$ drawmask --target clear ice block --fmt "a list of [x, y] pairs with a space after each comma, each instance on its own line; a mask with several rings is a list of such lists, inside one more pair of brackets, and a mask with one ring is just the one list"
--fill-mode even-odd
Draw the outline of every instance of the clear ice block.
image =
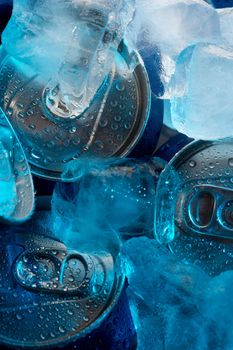
[[57, 0], [53, 1], [45, 0], [34, 1], [28, 0], [14, 0], [13, 14], [2, 36], [3, 46], [8, 53], [17, 59], [33, 67], [47, 85], [45, 92], [46, 103], [49, 110], [59, 117], [68, 118], [75, 118], [89, 106], [94, 96], [113, 67], [114, 58], [125, 31], [133, 16], [134, 10], [134, 0], [107, 1], [99, 0], [88, 1], [69, 0], [65, 1]]
[[[58, 238], [72, 245], [76, 245], [84, 241], [87, 249], [100, 246], [105, 242], [111, 247], [118, 241], [141, 235], [153, 236], [154, 207], [156, 188], [159, 176], [166, 163], [158, 158], [154, 158], [149, 161], [128, 159], [122, 160], [113, 159], [104, 161], [91, 161], [87, 159], [83, 159], [75, 162], [73, 168], [70, 167], [69, 172], [73, 172], [76, 179], [80, 176], [77, 182], [70, 185], [58, 184], [53, 195], [52, 206], [52, 221]], [[107, 250], [107, 246], [101, 248]]]
[[142, 6], [142, 10], [144, 18], [141, 21], [145, 34], [142, 42], [147, 41], [151, 47], [156, 45], [160, 49], [162, 58], [162, 65], [163, 67], [161, 77], [165, 87], [164, 98], [170, 98], [172, 92], [167, 90], [167, 86], [174, 72], [176, 59], [180, 53], [188, 46], [201, 42], [215, 42], [220, 40], [219, 18], [217, 12], [212, 6], [201, 0], [168, 0], [148, 2], [149, 1], [139, 1], [138, 7]]
[[221, 35], [223, 39], [224, 41], [225, 39], [226, 43], [233, 46], [233, 8], [231, 7], [227, 8], [219, 9], [217, 11], [219, 16], [220, 24]]
[[233, 50], [229, 47], [210, 44], [197, 44], [196, 46], [190, 47], [182, 52], [178, 59], [176, 70], [171, 82], [170, 87], [174, 95], [171, 101], [171, 107], [172, 121], [177, 130], [184, 133], [189, 136], [196, 139], [212, 140], [232, 136], [233, 134], [232, 128], [228, 126], [233, 124], [233, 105], [232, 100], [233, 88], [232, 81], [233, 59]]

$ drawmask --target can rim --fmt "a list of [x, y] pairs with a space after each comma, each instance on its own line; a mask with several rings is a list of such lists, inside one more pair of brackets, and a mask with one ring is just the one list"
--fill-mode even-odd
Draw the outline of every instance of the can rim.
[[205, 148], [209, 147], [216, 143], [219, 143], [223, 140], [210, 141], [198, 140], [194, 140], [179, 151], [173, 157], [168, 163], [164, 170], [165, 172], [167, 168], [171, 166], [175, 168], [175, 169], [179, 168], [179, 166], [187, 161], [191, 154], [191, 149], [194, 148], [193, 150], [195, 153], [199, 152]]
[[54, 348], [54, 346], [61, 348], [68, 345], [67, 343], [68, 341], [71, 345], [78, 340], [84, 338], [90, 334], [96, 329], [98, 329], [105, 320], [111, 313], [118, 302], [120, 298], [123, 289], [125, 288], [126, 278], [124, 274], [116, 274], [117, 267], [118, 269], [120, 265], [119, 257], [114, 260], [115, 268], [115, 279], [112, 292], [111, 298], [108, 305], [101, 315], [87, 327], [81, 331], [76, 333], [72, 335], [68, 334], [62, 337], [60, 341], [56, 339], [46, 340], [45, 342], [41, 342], [41, 345], [36, 345], [33, 343], [22, 344], [21, 341], [12, 340], [8, 338], [0, 336], [0, 344], [12, 347], [16, 347], [22, 349], [49, 349], [50, 347]]
[[[140, 140], [144, 132], [150, 115], [151, 109], [151, 90], [149, 78], [141, 56], [139, 52], [135, 50], [129, 52], [127, 44], [123, 40], [118, 51], [126, 62], [129, 67], [131, 58], [135, 63], [135, 68], [132, 73], [134, 76], [138, 87], [140, 91], [139, 98], [139, 109], [136, 116], [134, 125], [128, 137], [125, 141], [121, 147], [112, 157], [116, 157], [123, 158], [130, 154]], [[32, 173], [36, 176], [42, 178], [52, 181], [73, 182], [79, 180], [76, 178], [66, 179], [62, 178], [62, 172], [58, 171], [50, 170], [42, 168], [34, 164], [29, 161]]]

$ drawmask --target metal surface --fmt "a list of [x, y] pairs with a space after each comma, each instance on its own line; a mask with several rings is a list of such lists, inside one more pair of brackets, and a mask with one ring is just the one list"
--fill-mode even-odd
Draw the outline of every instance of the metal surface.
[[[40, 80], [40, 76], [27, 66], [15, 60], [2, 51], [1, 55], [0, 82], [1, 86], [0, 95], [0, 104], [5, 112], [24, 147], [27, 158], [32, 167], [34, 174], [50, 179], [59, 180], [61, 174], [69, 161], [76, 159], [81, 156], [96, 157], [125, 156], [133, 149], [143, 132], [149, 115], [151, 99], [149, 81], [140, 56], [135, 52], [129, 54], [126, 46], [122, 43], [112, 72], [113, 78], [112, 84], [107, 80], [98, 93], [90, 107], [78, 119], [65, 121], [61, 121], [46, 110], [44, 102], [44, 86]], [[106, 102], [103, 99], [108, 89]], [[132, 73], [132, 65], [136, 67]]]
[[[12, 348], [29, 348], [34, 349], [67, 347], [71, 349], [98, 349], [99, 344], [103, 343], [103, 349], [107, 349], [104, 344], [104, 334], [101, 335], [103, 325], [118, 304], [124, 288], [124, 278], [119, 275], [117, 266], [110, 255], [105, 253], [93, 255], [69, 251], [63, 244], [52, 237], [39, 234], [35, 226], [27, 224], [26, 226], [6, 228], [1, 227], [0, 239], [1, 243], [0, 248], [0, 337], [1, 348], [7, 347]], [[116, 339], [109, 345], [109, 349], [123, 349], [122, 345], [115, 344]], [[132, 344], [129, 338], [129, 346], [125, 349], [132, 349]], [[93, 333], [98, 332], [98, 338]], [[108, 342], [110, 337], [105, 335]], [[124, 324], [127, 329], [130, 325]], [[123, 316], [125, 311], [121, 310]], [[120, 324], [115, 326], [121, 328]]]
[[[198, 264], [210, 274], [216, 274], [233, 267], [233, 247], [232, 243], [233, 235], [233, 139], [226, 139], [213, 142], [206, 142], [200, 141], [194, 142], [186, 147], [173, 158], [164, 173], [164, 180], [168, 176], [171, 171], [175, 171], [179, 179], [179, 183], [172, 196], [175, 206], [175, 213], [167, 212], [168, 221], [174, 216], [174, 222], [170, 222], [171, 228], [174, 224], [174, 236], [169, 245], [170, 249], [177, 255]], [[167, 190], [172, 192], [174, 189], [168, 186]]]

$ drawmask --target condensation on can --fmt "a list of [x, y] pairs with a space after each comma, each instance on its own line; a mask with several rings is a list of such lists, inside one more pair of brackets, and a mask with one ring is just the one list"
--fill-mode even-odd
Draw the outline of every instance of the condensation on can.
[[[0, 94], [0, 103], [14, 129], [23, 145], [26, 155], [34, 173], [39, 176], [49, 179], [59, 180], [62, 172], [70, 161], [77, 159], [83, 156], [94, 157], [123, 157], [130, 153], [142, 135], [147, 123], [151, 109], [151, 93], [149, 80], [140, 55], [135, 51], [129, 52], [123, 41], [119, 48], [115, 65], [115, 71], [113, 81], [105, 104], [102, 106], [102, 97], [109, 83], [107, 79], [90, 106], [80, 117], [73, 120], [60, 120], [47, 111], [43, 99], [43, 91], [44, 87], [37, 73], [16, 61], [1, 50], [1, 60], [0, 79], [2, 88]], [[98, 113], [103, 109], [101, 117]]]
[[44, 224], [47, 213], [46, 199], [40, 198], [40, 206], [31, 220], [23, 225], [19, 226], [6, 226], [1, 223], [0, 286], [0, 339], [1, 349], [57, 349], [102, 350], [136, 350], [137, 344], [137, 337], [130, 311], [126, 292], [127, 282], [121, 272], [117, 262], [110, 254], [100, 252], [89, 254], [69, 250], [48, 231]]
[[[231, 138], [215, 141], [195, 141], [191, 143], [175, 155], [163, 172], [158, 185], [157, 204], [158, 209], [156, 214], [157, 236], [159, 240], [167, 244], [172, 252], [176, 255], [199, 266], [203, 269], [210, 275], [216, 275], [233, 267], [233, 246], [232, 244], [233, 222], [233, 141]], [[162, 229], [167, 227], [167, 231]]]

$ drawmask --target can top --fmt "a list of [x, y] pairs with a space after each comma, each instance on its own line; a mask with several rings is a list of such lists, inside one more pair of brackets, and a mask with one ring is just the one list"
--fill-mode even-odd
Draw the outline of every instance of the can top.
[[[216, 274], [233, 265], [231, 257], [233, 253], [233, 247], [232, 243], [233, 235], [233, 139], [225, 139], [217, 141], [196, 141], [187, 146], [173, 158], [162, 175], [158, 186], [159, 190], [157, 197], [157, 207], [159, 202], [163, 213], [161, 213], [157, 208], [156, 219], [159, 225], [157, 232], [158, 239], [162, 242], [167, 242], [174, 253], [186, 259], [196, 262], [207, 270], [212, 274]], [[167, 203], [166, 195], [170, 198], [169, 205]]]
[[150, 113], [151, 95], [149, 80], [141, 58], [137, 52], [129, 52], [127, 47], [123, 42], [119, 48], [112, 71], [98, 92], [88, 109], [76, 119], [63, 121], [47, 110], [44, 102], [46, 90], [38, 74], [1, 51], [2, 59], [0, 82], [5, 88], [0, 91], [0, 101], [1, 105], [24, 147], [27, 158], [32, 168], [32, 172], [37, 175], [48, 179], [59, 180], [63, 171], [69, 162], [84, 156], [99, 158], [117, 156], [123, 157], [130, 153], [142, 135]]
[[116, 266], [110, 254], [102, 253], [92, 255], [79, 253], [75, 251], [70, 251], [60, 242], [50, 237], [25, 231], [20, 228], [11, 228], [1, 231], [0, 264], [0, 305], [1, 324], [0, 329], [0, 342], [8, 346], [14, 346], [33, 349], [67, 345], [67, 342], [72, 343], [88, 334], [94, 329], [98, 328], [117, 302], [125, 280], [118, 276]]

